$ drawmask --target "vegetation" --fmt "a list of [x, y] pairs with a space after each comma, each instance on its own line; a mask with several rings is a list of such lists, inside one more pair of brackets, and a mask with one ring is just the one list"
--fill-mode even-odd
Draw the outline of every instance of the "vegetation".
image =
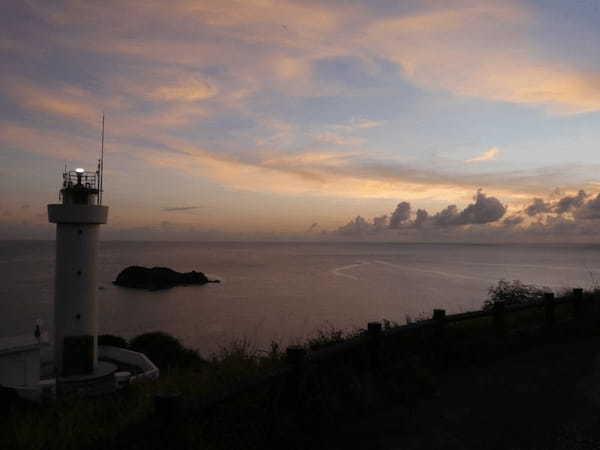
[[98, 344], [102, 345], [119, 347], [136, 351], [146, 354], [161, 370], [181, 369], [199, 367], [207, 363], [196, 350], [191, 349], [184, 347], [178, 339], [164, 332], [157, 331], [142, 334], [135, 337], [129, 342], [123, 337], [114, 335], [106, 334], [98, 336]]
[[132, 339], [129, 344], [129, 349], [146, 354], [161, 370], [177, 368], [189, 368], [203, 365], [207, 362], [201, 357], [197, 351], [184, 347], [178, 339], [164, 332], [157, 331], [140, 335]]
[[360, 334], [360, 330], [352, 332], [346, 332], [330, 325], [317, 331], [315, 335], [308, 339], [306, 345], [311, 351], [315, 351], [338, 344], [355, 337]]
[[542, 287], [532, 284], [526, 284], [518, 280], [509, 281], [502, 279], [495, 286], [491, 286], [488, 290], [488, 299], [484, 302], [483, 309], [488, 310], [493, 308], [494, 303], [499, 302], [503, 302], [506, 306], [510, 306], [534, 302], [542, 300], [545, 292], [550, 292], [550, 288]]
[[129, 345], [126, 339], [122, 337], [108, 334], [98, 335], [98, 345], [118, 347], [128, 349]]

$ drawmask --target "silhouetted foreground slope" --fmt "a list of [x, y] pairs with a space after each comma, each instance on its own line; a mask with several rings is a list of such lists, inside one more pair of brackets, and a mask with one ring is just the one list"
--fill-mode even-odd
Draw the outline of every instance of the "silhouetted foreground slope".
[[327, 438], [324, 448], [339, 449], [390, 449], [417, 450], [444, 449], [448, 450], [483, 449], [542, 449], [551, 450], [574, 449], [600, 449], [600, 336], [563, 343], [548, 344], [495, 362], [483, 367], [474, 367], [453, 370], [437, 379], [434, 393], [410, 405], [399, 405], [361, 419], [347, 423]]

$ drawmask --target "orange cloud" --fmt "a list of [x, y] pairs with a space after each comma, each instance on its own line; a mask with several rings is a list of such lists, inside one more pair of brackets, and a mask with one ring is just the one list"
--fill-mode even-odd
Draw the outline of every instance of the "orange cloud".
[[352, 147], [362, 146], [367, 143], [366, 139], [361, 138], [353, 136], [344, 136], [329, 132], [324, 132], [322, 133], [313, 133], [312, 136], [319, 142], [327, 144], [333, 144], [337, 146]]
[[[569, 73], [530, 57], [524, 58], [522, 53], [508, 54], [504, 44], [507, 39], [515, 40], [513, 48], [524, 48], [517, 28], [515, 36], [495, 36], [496, 45], [489, 46], [485, 39], [473, 39], [465, 46], [465, 35], [485, 34], [490, 30], [485, 24], [494, 23], [490, 31], [505, 32], [504, 28], [527, 24], [531, 19], [531, 12], [519, 5], [508, 3], [504, 5], [468, 6], [444, 10], [436, 9], [409, 16], [369, 21], [369, 14], [357, 22], [357, 8], [336, 9], [313, 5], [309, 8], [289, 2], [278, 3], [272, 11], [266, 10], [274, 6], [267, 2], [249, 2], [234, 7], [226, 2], [180, 3], [169, 6], [170, 14], [186, 14], [185, 20], [204, 23], [218, 35], [223, 33], [228, 39], [218, 44], [200, 41], [192, 42], [167, 37], [159, 40], [150, 38], [143, 41], [113, 37], [110, 45], [100, 47], [96, 39], [82, 43], [97, 51], [104, 50], [183, 64], [214, 63], [227, 64], [231, 61], [251, 68], [244, 78], [249, 82], [269, 81], [263, 68], [272, 65], [275, 77], [284, 81], [302, 79], [304, 86], [290, 85], [292, 94], [301, 88], [304, 95], [317, 87], [306, 83], [311, 73], [311, 61], [321, 57], [354, 54], [356, 49], [367, 50], [363, 54], [378, 54], [396, 61], [406, 69], [408, 75], [417, 83], [440, 87], [465, 95], [474, 95], [497, 100], [537, 104], [555, 104], [570, 111], [592, 110], [598, 107], [598, 96], [595, 92], [594, 74], [586, 74], [573, 70]], [[240, 42], [261, 43], [265, 48], [250, 55], [241, 48]], [[167, 88], [161, 92], [169, 97], [180, 95], [187, 96], [187, 90]], [[315, 40], [315, 29], [320, 33], [335, 33], [337, 39]], [[281, 48], [302, 52], [302, 56], [291, 57], [281, 53]], [[357, 30], [351, 31], [341, 27], [348, 22], [356, 22]], [[192, 94], [192, 98], [203, 98], [210, 94], [201, 89], [202, 94]], [[267, 26], [271, 28], [267, 34], [263, 29]]]
[[502, 151], [497, 147], [493, 147], [479, 155], [466, 160], [465, 162], [468, 163], [478, 162], [483, 161], [487, 161], [491, 160], [496, 159], [497, 155]]
[[493, 177], [486, 175], [476, 177], [457, 174], [451, 177], [436, 173], [418, 169], [366, 166], [360, 160], [360, 154], [353, 154], [330, 152], [308, 152], [296, 154], [273, 156], [252, 163], [233, 156], [223, 156], [192, 145], [182, 140], [166, 139], [161, 142], [174, 151], [168, 152], [150, 151], [140, 154], [141, 158], [156, 167], [168, 167], [190, 175], [203, 177], [228, 187], [248, 191], [296, 195], [312, 195], [351, 198], [426, 200], [441, 198], [457, 202], [470, 198], [474, 190], [483, 186], [505, 200], [525, 200], [546, 191], [545, 184], [536, 185], [534, 181], [519, 178], [514, 182], [508, 182], [504, 176]]
[[100, 111], [89, 105], [98, 104], [93, 101], [93, 97], [84, 91], [77, 89], [63, 89], [53, 90], [41, 87], [25, 82], [19, 82], [17, 83], [12, 83], [12, 87], [9, 91], [9, 95], [13, 96], [23, 106], [28, 109], [39, 111], [74, 119], [84, 122], [97, 122]]
[[85, 160], [89, 154], [89, 150], [98, 148], [98, 142], [94, 140], [84, 138], [65, 134], [53, 131], [30, 127], [7, 121], [0, 121], [0, 142], [6, 147], [11, 148], [16, 151], [26, 151], [41, 154], [45, 156], [53, 157], [59, 160]]
[[[57, 37], [59, 45], [197, 68], [207, 64], [228, 66], [235, 75], [223, 87], [223, 91], [253, 92], [272, 87], [274, 80], [286, 95], [331, 95], [345, 92], [342, 84], [315, 79], [312, 63], [322, 58], [344, 56], [360, 57], [365, 63], [381, 58], [395, 62], [404, 69], [404, 76], [414, 83], [432, 89], [444, 89], [457, 94], [494, 100], [543, 106], [552, 113], [576, 113], [600, 110], [599, 73], [576, 68], [561, 66], [539, 53], [528, 29], [538, 18], [536, 10], [520, 2], [482, 2], [463, 0], [449, 3], [438, 1], [426, 2], [407, 13], [389, 13], [383, 17], [366, 5], [319, 4], [290, 1], [257, 0], [242, 2], [219, 0], [201, 1], [182, 0], [170, 2], [140, 2], [123, 1], [113, 8], [86, 2], [70, 2], [69, 8], [58, 8], [39, 3], [34, 8], [42, 19], [52, 23], [85, 25], [85, 32], [77, 39]], [[150, 94], [165, 100], [197, 100], [215, 96], [216, 92], [199, 82], [161, 86]], [[157, 24], [150, 36], [147, 31], [146, 23]], [[111, 36], [105, 34], [104, 23], [111, 23]], [[136, 14], [123, 14], [123, 8], [128, 8]], [[46, 108], [60, 108], [51, 104]]]
[[388, 17], [372, 25], [371, 30], [377, 33], [383, 32], [418, 33], [442, 33], [455, 30], [464, 31], [465, 26], [476, 26], [481, 19], [490, 19], [520, 24], [529, 22], [530, 12], [520, 5], [507, 0], [504, 4], [496, 3], [483, 4], [472, 2], [455, 2], [452, 7], [446, 3], [434, 6], [429, 10], [423, 10], [412, 14], [396, 17]]
[[389, 58], [403, 67], [408, 78], [415, 83], [431, 88], [442, 88], [461, 95], [474, 96], [494, 100], [545, 106], [548, 111], [559, 113], [576, 113], [600, 110], [599, 74], [573, 68], [560, 67], [529, 50], [528, 27], [534, 20], [534, 13], [521, 5], [508, 2], [501, 6], [491, 5], [431, 11], [414, 16], [383, 20], [369, 26], [368, 42], [384, 56]]
[[300, 78], [307, 78], [311, 76], [311, 65], [309, 61], [303, 60], [298, 58], [280, 57], [274, 59], [274, 66], [275, 72], [280, 79], [284, 80], [288, 80]]
[[[112, 96], [102, 96], [74, 86], [63, 84], [56, 88], [43, 87], [26, 80], [7, 80], [5, 92], [22, 108], [60, 118], [70, 119], [92, 127], [94, 131], [98, 130], [102, 113], [106, 113], [110, 135], [123, 137], [133, 137], [141, 135], [151, 136], [158, 131], [166, 132], [206, 119], [209, 115], [208, 110], [195, 100], [213, 95], [216, 90], [210, 87], [199, 89], [194, 83], [168, 86], [151, 84], [141, 80], [136, 84], [117, 79], [112, 81], [115, 91]], [[164, 97], [163, 101], [157, 102], [152, 108], [140, 109], [134, 107], [135, 98], [130, 97], [132, 93], [141, 97], [156, 98]]]
[[146, 91], [144, 94], [153, 99], [169, 101], [186, 101], [191, 102], [211, 98], [217, 94], [217, 90], [213, 85], [206, 81], [197, 77], [191, 77], [181, 80], [173, 80], [169, 83]]

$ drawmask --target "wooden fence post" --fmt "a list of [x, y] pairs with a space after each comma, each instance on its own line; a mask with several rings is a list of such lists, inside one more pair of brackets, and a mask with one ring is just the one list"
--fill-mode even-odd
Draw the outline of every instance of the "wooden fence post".
[[296, 370], [300, 370], [304, 362], [306, 355], [306, 350], [303, 346], [297, 345], [292, 345], [287, 347], [286, 352], [286, 362], [290, 365]]
[[554, 329], [555, 325], [555, 308], [554, 293], [550, 292], [548, 293], [544, 293], [544, 302], [545, 320], [544, 327], [548, 333]]
[[433, 344], [434, 354], [434, 364], [442, 370], [448, 367], [447, 351], [446, 353], [447, 346], [444, 340], [446, 336], [446, 311], [443, 309], [433, 309], [434, 335], [434, 340]]
[[495, 301], [493, 307], [493, 319], [495, 331], [498, 338], [502, 338], [506, 336], [506, 313], [505, 303], [502, 301]]
[[445, 334], [446, 316], [446, 311], [443, 309], [433, 309], [433, 320], [435, 324], [435, 329], [436, 337], [442, 340]]
[[584, 311], [583, 310], [583, 288], [574, 288], [572, 292], [573, 294], [573, 311], [576, 321], [580, 322], [582, 320]]
[[369, 322], [367, 325], [368, 345], [369, 361], [370, 359], [371, 368], [376, 369], [381, 369], [381, 336], [382, 326], [380, 322]]

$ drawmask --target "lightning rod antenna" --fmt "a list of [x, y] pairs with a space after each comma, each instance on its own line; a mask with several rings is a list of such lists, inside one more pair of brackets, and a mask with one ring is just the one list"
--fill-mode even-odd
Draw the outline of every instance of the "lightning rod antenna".
[[99, 204], [102, 204], [103, 182], [103, 165], [104, 143], [104, 131], [105, 121], [104, 112], [102, 115], [102, 121], [101, 144], [101, 156], [100, 160], [99, 193]]

